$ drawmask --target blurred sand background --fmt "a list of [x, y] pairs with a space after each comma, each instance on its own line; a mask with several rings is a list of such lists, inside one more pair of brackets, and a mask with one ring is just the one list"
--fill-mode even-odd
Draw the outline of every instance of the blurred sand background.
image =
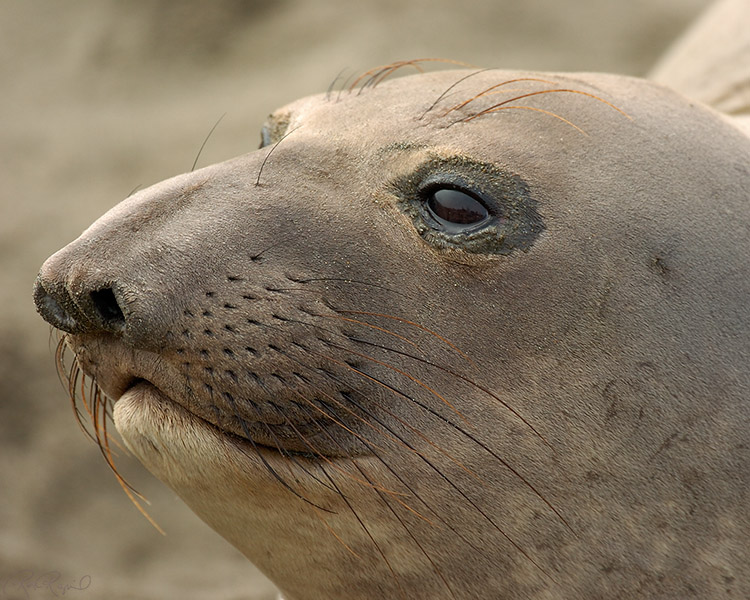
[[[591, 70], [643, 75], [668, 45], [707, 4], [709, 0], [525, 0], [437, 1], [257, 0], [173, 1], [165, 0], [0, 0], [0, 308], [0, 600], [53, 598], [58, 584], [90, 583], [86, 591], [68, 590], [65, 598], [270, 600], [274, 589], [238, 553], [194, 517], [170, 491], [127, 456], [118, 461], [123, 474], [152, 501], [150, 512], [168, 534], [161, 537], [130, 503], [91, 442], [77, 429], [65, 393], [56, 378], [50, 330], [35, 313], [30, 292], [36, 271], [46, 257], [79, 234], [87, 225], [134, 189], [189, 169], [204, 138], [221, 114], [227, 113], [200, 157], [199, 167], [256, 149], [263, 118], [276, 107], [301, 96], [324, 91], [342, 68], [354, 72], [395, 60], [428, 56], [450, 57], [479, 65], [546, 70]], [[61, 575], [52, 589], [42, 584], [52, 571]]]

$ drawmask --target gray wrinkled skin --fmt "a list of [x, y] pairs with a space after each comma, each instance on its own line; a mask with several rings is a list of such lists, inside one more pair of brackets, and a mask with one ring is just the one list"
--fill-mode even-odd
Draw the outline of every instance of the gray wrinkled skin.
[[[739, 598], [750, 596], [750, 211], [750, 140], [728, 118], [653, 83], [618, 76], [513, 73], [491, 70], [466, 78], [430, 110], [432, 103], [469, 71], [450, 71], [395, 79], [356, 93], [306, 98], [278, 111], [269, 121], [267, 148], [157, 184], [126, 199], [44, 264], [37, 283], [36, 300], [45, 317], [65, 331], [82, 367], [114, 401], [115, 427], [137, 457], [275, 582], [287, 600], [402, 598], [514, 599]], [[485, 230], [450, 235], [435, 229], [422, 191], [436, 181], [465, 187], [485, 200], [495, 221]], [[504, 100], [541, 89], [567, 89], [514, 101], [527, 106], [468, 118]], [[520, 79], [497, 90], [447, 114], [448, 109], [499, 83]]]

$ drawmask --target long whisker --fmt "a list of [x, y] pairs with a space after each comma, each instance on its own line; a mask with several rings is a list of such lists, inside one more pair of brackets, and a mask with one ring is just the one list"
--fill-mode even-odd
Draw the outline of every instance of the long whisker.
[[347, 544], [343, 540], [327, 522], [317, 511], [317, 508], [314, 513], [320, 520], [326, 528], [343, 547], [350, 553], [359, 560], [363, 560], [363, 558], [358, 554]]
[[[452, 597], [456, 598], [447, 580], [443, 574], [430, 556], [401, 517], [388, 502], [386, 498], [381, 492], [377, 491], [379, 497], [383, 503], [398, 521], [431, 565], [434, 571], [443, 582]], [[378, 486], [375, 486], [372, 481], [363, 468], [353, 457], [350, 461], [360, 473], [371, 485], [374, 489], [378, 490]], [[321, 427], [321, 431], [335, 444], [341, 448], [339, 442], [329, 434], [326, 430]], [[411, 507], [399, 501], [402, 506], [411, 512], [415, 512]], [[423, 518], [418, 513], [414, 513]]]
[[226, 115], [224, 112], [219, 118], [208, 133], [206, 137], [201, 145], [193, 163], [191, 167], [190, 172], [194, 171], [201, 154], [206, 144], [213, 133], [217, 127]]
[[[264, 427], [268, 433], [273, 439], [277, 451], [291, 463], [295, 465], [301, 470], [314, 480], [323, 486], [328, 487], [326, 483], [321, 480], [307, 468], [291, 453], [286, 451], [274, 431], [267, 423], [263, 422]], [[240, 422], [244, 423], [244, 419], [240, 415], [238, 408], [235, 403], [234, 398], [231, 394], [225, 393], [224, 396], [228, 401], [235, 416]], [[319, 458], [323, 456], [313, 449], [313, 454]], [[290, 466], [288, 466], [291, 476], [295, 477]], [[262, 383], [260, 385], [265, 388]], [[243, 426], [246, 430], [246, 425]]]
[[[429, 562], [433, 570], [441, 580], [447, 589], [451, 597], [455, 599], [456, 597], [448, 581], [440, 569], [401, 517], [388, 502], [386, 498], [378, 491], [378, 494], [384, 504], [398, 521], [419, 549], [422, 554]], [[355, 464], [364, 477], [369, 480], [367, 475], [360, 466], [355, 461]]]
[[460, 78], [452, 84], [443, 92], [438, 97], [424, 112], [418, 119], [421, 120], [430, 112], [434, 109], [437, 105], [447, 94], [461, 83], [465, 81], [470, 78], [482, 73], [494, 69], [492, 68], [485, 68], [473, 72]]
[[515, 409], [491, 391], [472, 380], [452, 370], [422, 358], [365, 340], [358, 338], [347, 336], [347, 339], [381, 349], [403, 355], [438, 369], [452, 376], [456, 377], [487, 394], [498, 402], [515, 416], [522, 422], [547, 446], [555, 453], [555, 450], [542, 434]]
[[[106, 463], [114, 475], [120, 486], [135, 507], [158, 532], [165, 536], [164, 531], [154, 520], [143, 507], [140, 502], [148, 502], [145, 497], [135, 490], [120, 474], [114, 462], [109, 445], [109, 438], [106, 427], [106, 407], [104, 413], [100, 412], [100, 407], [105, 406], [106, 401], [97, 385], [92, 380], [91, 385], [93, 392], [89, 394], [90, 401], [86, 393], [86, 378], [76, 358], [72, 362], [69, 375], [65, 373], [64, 358], [66, 348], [61, 344], [66, 344], [64, 337], [56, 351], [56, 359], [58, 372], [68, 383], [68, 391], [76, 420], [82, 429], [97, 445]], [[83, 416], [78, 409], [76, 400], [79, 390], [82, 403], [94, 428], [93, 436], [84, 426], [82, 420]]]
[[498, 108], [509, 104], [512, 102], [526, 98], [545, 94], [562, 93], [576, 94], [588, 97], [598, 101], [606, 105], [615, 110], [632, 121], [632, 118], [620, 108], [598, 96], [584, 91], [572, 89], [550, 89], [526, 93], [501, 102], [487, 108], [475, 114], [464, 118], [460, 121], [467, 122], [476, 118], [494, 111]]
[[407, 598], [404, 590], [391, 564], [388, 560], [385, 554], [376, 541], [372, 534], [366, 526], [359, 515], [354, 509], [350, 502], [337, 485], [329, 473], [325, 470], [325, 465], [321, 464], [321, 469], [331, 483], [336, 489], [367, 536], [370, 540], [385, 563], [399, 589], [401, 597], [405, 600]]
[[338, 319], [343, 321], [360, 325], [374, 330], [379, 331], [396, 338], [410, 345], [418, 350], [419, 346], [415, 342], [388, 329], [371, 324], [361, 320], [345, 317], [338, 315], [320, 315], [316, 314], [310, 316], [315, 316], [321, 318], [327, 318]]
[[[575, 531], [568, 522], [556, 508], [521, 474], [505, 460], [478, 439], [459, 428], [451, 422], [440, 417], [463, 434], [476, 443], [502, 464], [506, 468], [523, 482], [525, 486], [531, 490], [552, 511], [571, 533], [577, 535]], [[454, 376], [495, 398], [505, 406], [507, 405], [488, 390], [481, 386], [457, 373], [413, 355], [364, 340], [359, 340], [355, 338], [351, 338], [352, 340], [387, 351], [393, 352], [412, 359], [432, 367], [436, 368]], [[529, 425], [534, 433], [537, 432]], [[544, 438], [540, 438], [546, 442]]]
[[260, 181], [262, 172], [267, 162], [271, 155], [281, 143], [283, 141], [293, 133], [298, 130], [302, 126], [300, 125], [291, 130], [287, 132], [273, 145], [264, 158], [259, 169], [257, 177], [255, 184], [256, 187], [260, 186]]
[[394, 366], [378, 360], [373, 357], [351, 350], [326, 340], [321, 340], [324, 344], [344, 351], [386, 368], [408, 379], [430, 393], [437, 398], [470, 427], [470, 424], [467, 418], [448, 400], [442, 395], [422, 381], [417, 378]]
[[[404, 441], [401, 437], [394, 433], [391, 429], [386, 427], [378, 420], [379, 423], [389, 431], [387, 432], [379, 429], [369, 421], [363, 418], [348, 407], [328, 394], [321, 392], [324, 396], [380, 435], [384, 435], [387, 438], [401, 445], [417, 455], [422, 456], [422, 454]], [[386, 451], [358, 434], [357, 437], [388, 470], [418, 499], [429, 509], [444, 523], [437, 512], [433, 509], [396, 473], [389, 466], [375, 450]], [[379, 491], [385, 491], [404, 507], [421, 519], [434, 526], [432, 521], [406, 504], [398, 498], [398, 495], [407, 495], [391, 493], [384, 489], [376, 488]], [[300, 437], [305, 441], [306, 445], [311, 446], [306, 440], [305, 436], [290, 422], [291, 426]], [[366, 411], [350, 398], [346, 399], [355, 405], [366, 414], [371, 414]], [[473, 473], [464, 467], [463, 467], [469, 474]], [[329, 437], [331, 436], [326, 431], [325, 433]]]
[[438, 62], [471, 68], [475, 68], [475, 66], [465, 62], [448, 59], [434, 58], [423, 58], [404, 61], [398, 61], [388, 65], [384, 65], [370, 69], [357, 77], [349, 87], [349, 92], [353, 91], [360, 82], [366, 78], [369, 78], [362, 88], [379, 84], [384, 78], [390, 75], [399, 69], [408, 66], [413, 67], [420, 71], [422, 71], [418, 64], [426, 62]]
[[[401, 437], [358, 404], [356, 406], [363, 412], [378, 421], [379, 424], [392, 434], [392, 436], [385, 433], [377, 428], [369, 421], [363, 418], [328, 394], [321, 393], [377, 433], [386, 437], [392, 441], [404, 446], [417, 455], [422, 456], [420, 452], [410, 445]], [[473, 478], [481, 481], [481, 477], [432, 441], [416, 428], [379, 403], [376, 405], [418, 436]], [[333, 363], [348, 369], [360, 376], [373, 382], [382, 383], [376, 379], [344, 362], [325, 355], [318, 354], [322, 357]], [[291, 356], [288, 357], [304, 368], [310, 369], [312, 368]], [[386, 385], [389, 390], [411, 400], [407, 395]], [[332, 374], [326, 372], [327, 376], [339, 383], [343, 383], [339, 378]], [[341, 392], [343, 396], [354, 405], [355, 400]], [[359, 438], [366, 444], [371, 443], [363, 438]], [[307, 350], [308, 353], [313, 353]]]
[[[427, 459], [423, 456], [420, 457], [435, 470], [434, 471], [455, 490], [486, 520], [520, 553], [528, 560], [542, 573], [553, 582], [556, 582], [546, 570], [541, 567], [524, 549], [503, 530], [499, 527], [491, 517], [484, 511], [459, 487], [448, 477], [445, 475]], [[363, 376], [383, 386], [408, 399], [437, 418], [449, 425], [485, 449], [489, 451], [487, 447], [474, 437], [469, 434], [451, 421], [447, 419], [429, 407], [415, 399], [407, 396], [389, 385], [374, 378], [363, 372], [359, 371]]]
[[[289, 485], [285, 479], [274, 469], [266, 459], [257, 443], [253, 439], [250, 433], [245, 420], [240, 417], [239, 421], [244, 434], [243, 439], [248, 442], [253, 449], [257, 458], [259, 459], [269, 473], [275, 479], [286, 489], [296, 497], [308, 504], [325, 512], [332, 513], [332, 511], [316, 504], [307, 498]], [[233, 401], [231, 394], [227, 399], [235, 415], [238, 414], [236, 406]], [[209, 394], [213, 395], [213, 390], [211, 389]]]
[[[316, 282], [338, 282], [365, 286], [384, 290], [408, 299], [410, 299], [410, 297], [402, 292], [382, 285], [369, 282], [345, 278], [325, 277], [315, 277], [311, 278], [299, 279], [289, 278], [289, 280], [295, 283], [306, 284]], [[281, 288], [279, 289], [294, 290], [301, 290], [305, 288]]]
[[[299, 397], [309, 406], [315, 409], [348, 433], [363, 442], [373, 446], [379, 450], [384, 451], [386, 450], [370, 442], [345, 425], [338, 419], [322, 409], [294, 390], [295, 395]], [[350, 473], [342, 469], [322, 453], [317, 452], [319, 458], [328, 464], [337, 471], [363, 485], [368, 486], [367, 482], [357, 478]], [[393, 496], [406, 496], [407, 494], [384, 488], [375, 488], [378, 490]], [[307, 441], [307, 438], [290, 422], [290, 424], [308, 447], [313, 448]]]
[[426, 327], [407, 319], [391, 315], [364, 311], [344, 310], [337, 310], [338, 313], [343, 314], [351, 314], [371, 316], [393, 320], [416, 328], [436, 338], [448, 346], [473, 366], [476, 367], [476, 364], [463, 352], [454, 344], [449, 340]]
[[[434, 443], [421, 432], [383, 406], [378, 403], [379, 407], [386, 412], [404, 426], [410, 430], [440, 453], [450, 460], [469, 475], [481, 481], [479, 476], [439, 446]], [[372, 382], [377, 384], [394, 393], [412, 402], [416, 402], [413, 398], [407, 395], [403, 392], [352, 366], [347, 363], [322, 354], [313, 353], [333, 363], [341, 366]], [[410, 450], [421, 456], [423, 455], [407, 444]]]
[[[417, 450], [375, 415], [349, 396], [348, 401], [398, 439], [399, 443], [403, 445], [420, 458], [432, 469], [436, 471], [440, 476], [445, 477], [427, 458], [423, 453]], [[418, 494], [379, 456], [377, 457], [389, 471], [429, 510], [430, 510], [437, 519], [453, 533], [468, 545], [478, 551], [482, 551], [440, 516], [440, 513], [429, 504]], [[395, 416], [392, 412], [386, 409], [380, 404], [376, 403], [377, 407], [383, 410], [403, 424], [404, 421]], [[439, 448], [431, 441], [427, 439], [428, 443], [434, 447]], [[473, 472], [464, 468], [470, 475], [475, 476]], [[447, 455], [454, 462], [458, 462], [449, 455]], [[414, 431], [422, 437], [421, 433], [414, 429]], [[407, 423], [407, 427], [413, 429]], [[441, 450], [441, 453], [445, 454], [445, 452]]]
[[504, 110], [518, 109], [523, 110], [529, 110], [545, 114], [559, 120], [572, 127], [582, 134], [588, 137], [589, 134], [584, 130], [570, 121], [555, 113], [554, 112], [534, 107], [519, 105], [510, 105], [508, 106], [503, 106], [486, 112], [485, 114], [495, 113]]
[[513, 83], [528, 81], [546, 83], [552, 85], [556, 85], [553, 81], [536, 78], [515, 78], [492, 86], [477, 94], [461, 103], [457, 104], [450, 108], [440, 116], [444, 117], [453, 112], [459, 110], [479, 98], [489, 94], [501, 87]]
[[[485, 444], [472, 435], [424, 404], [413, 398], [409, 397], [361, 371], [344, 362], [337, 361], [331, 357], [327, 357], [330, 361], [338, 363], [361, 375], [366, 378], [385, 386], [417, 404], [455, 429], [482, 448], [497, 460], [514, 475], [520, 479], [524, 485], [534, 493], [541, 501], [545, 503], [548, 507], [566, 527], [569, 530], [575, 535], [575, 532], [559, 511], [521, 474], [511, 465]], [[414, 356], [375, 344], [368, 344], [386, 350], [390, 350], [397, 353], [420, 361], [424, 363], [446, 371], [460, 378], [468, 383], [472, 382], [439, 366]], [[389, 410], [389, 414], [403, 423], [403, 421], [394, 415]], [[345, 351], [347, 349], [339, 348]]]

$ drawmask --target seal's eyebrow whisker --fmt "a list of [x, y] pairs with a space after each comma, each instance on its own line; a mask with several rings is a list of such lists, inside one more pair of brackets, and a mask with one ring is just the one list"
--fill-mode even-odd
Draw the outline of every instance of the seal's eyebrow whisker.
[[255, 187], [259, 187], [262, 172], [267, 162], [271, 155], [281, 143], [283, 141], [293, 133], [302, 127], [302, 125], [298, 125], [298, 126], [291, 130], [285, 133], [270, 149], [264, 158], [260, 166], [256, 180]]
[[335, 87], [336, 83], [340, 80], [342, 76], [347, 69], [347, 67], [343, 67], [329, 85], [327, 89], [325, 97], [326, 101], [330, 101], [331, 96], [332, 92]]
[[418, 60], [414, 60], [410, 61], [403, 61], [395, 63], [392, 65], [383, 69], [372, 76], [360, 87], [359, 94], [365, 89], [369, 87], [375, 87], [386, 78], [401, 68], [408, 66], [412, 66], [420, 73], [424, 73], [424, 69], [420, 65]]
[[434, 58], [421, 58], [403, 61], [397, 61], [388, 65], [384, 65], [373, 68], [365, 72], [356, 78], [349, 87], [348, 91], [352, 92], [360, 82], [366, 79], [365, 83], [360, 87], [360, 92], [367, 87], [374, 87], [381, 83], [384, 79], [403, 67], [410, 66], [415, 68], [420, 72], [424, 72], [419, 63], [436, 62], [455, 65], [470, 68], [475, 68], [475, 66], [465, 62], [450, 59]]
[[143, 184], [138, 184], [130, 191], [126, 197], [126, 199], [130, 197], [136, 193], [139, 189], [141, 189]]
[[190, 172], [194, 171], [198, 161], [204, 148], [211, 136], [222, 120], [223, 120], [227, 113], [223, 113], [215, 123], [208, 133], [200, 147], [197, 154], [191, 167]]
[[[516, 109], [521, 110], [529, 110], [541, 113], [557, 119], [574, 128], [582, 134], [588, 137], [590, 135], [584, 130], [570, 121], [564, 118], [556, 113], [536, 107], [525, 106], [521, 105], [508, 105], [488, 111], [483, 114], [488, 114], [505, 110], [512, 110]], [[471, 119], [461, 120], [464, 122], [472, 120], [474, 117], [469, 118]]]
[[489, 113], [496, 112], [500, 108], [506, 106], [515, 101], [539, 95], [560, 93], [575, 94], [582, 95], [595, 100], [604, 104], [615, 110], [630, 120], [633, 118], [621, 109], [608, 101], [594, 94], [580, 90], [565, 88], [563, 89], [549, 89], [530, 92], [509, 99], [491, 106], [475, 114], [460, 120], [459, 122], [467, 122]]
[[438, 97], [422, 114], [418, 119], [421, 120], [431, 111], [435, 108], [440, 101], [453, 89], [463, 82], [472, 77], [482, 73], [490, 70], [494, 70], [494, 68], [484, 68], [473, 72], [460, 78], [449, 86], [445, 91], [441, 93]]
[[348, 91], [352, 92], [360, 82], [366, 79], [360, 89], [360, 94], [363, 88], [378, 85], [374, 82], [381, 76], [386, 77], [400, 68], [407, 66], [412, 66], [422, 73], [421, 67], [417, 63], [426, 59], [417, 59], [409, 61], [398, 61], [393, 63], [372, 68], [359, 75], [349, 86]]
[[[499, 88], [512, 83], [527, 82], [539, 82], [557, 86], [557, 83], [553, 81], [537, 78], [525, 77], [507, 80], [489, 87], [481, 92], [462, 102], [453, 106], [443, 113], [441, 116], [444, 117], [451, 113], [464, 107], [474, 101], [484, 96], [494, 93], [509, 93], [511, 90], [506, 90], [498, 91]], [[514, 91], [521, 91], [519, 90], [512, 90]]]
[[336, 102], [339, 102], [341, 98], [342, 93], [345, 91], [351, 91], [346, 89], [349, 82], [355, 74], [354, 72], [351, 72], [343, 82], [341, 87], [338, 91], [336, 99]]

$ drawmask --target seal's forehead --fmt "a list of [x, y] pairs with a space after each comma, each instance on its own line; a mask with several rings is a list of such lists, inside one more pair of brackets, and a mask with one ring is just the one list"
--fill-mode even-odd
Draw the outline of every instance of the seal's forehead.
[[[641, 80], [627, 77], [598, 74], [565, 74], [489, 70], [455, 70], [407, 76], [356, 89], [350, 89], [307, 97], [292, 103], [274, 112], [276, 116], [284, 115], [292, 126], [315, 120], [336, 120], [347, 117], [347, 127], [375, 119], [381, 127], [402, 120], [440, 124], [445, 126], [489, 115], [503, 115], [517, 111], [533, 111], [543, 114], [542, 110], [568, 106], [577, 107], [578, 112], [600, 113], [603, 120], [613, 115], [604, 108], [624, 112], [641, 98], [646, 103], [645, 95], [652, 95], [658, 87]], [[549, 114], [553, 118], [565, 116]], [[650, 94], [645, 91], [653, 87]]]
[[579, 141], [588, 137], [599, 139], [617, 134], [623, 143], [638, 143], [636, 139], [646, 131], [653, 133], [662, 129], [674, 133], [675, 122], [694, 123], [707, 119], [714, 121], [716, 117], [708, 108], [698, 106], [660, 86], [641, 79], [605, 74], [567, 74], [488, 70], [454, 70], [407, 76], [351, 90], [336, 91], [301, 99], [276, 111], [269, 120], [267, 127], [276, 139], [292, 129], [301, 128], [309, 135], [324, 134], [355, 143], [366, 141], [369, 147], [382, 147], [400, 141], [431, 143], [441, 138], [463, 139], [489, 137], [495, 132], [517, 136], [524, 143], [538, 135], [538, 143], [561, 140]]

